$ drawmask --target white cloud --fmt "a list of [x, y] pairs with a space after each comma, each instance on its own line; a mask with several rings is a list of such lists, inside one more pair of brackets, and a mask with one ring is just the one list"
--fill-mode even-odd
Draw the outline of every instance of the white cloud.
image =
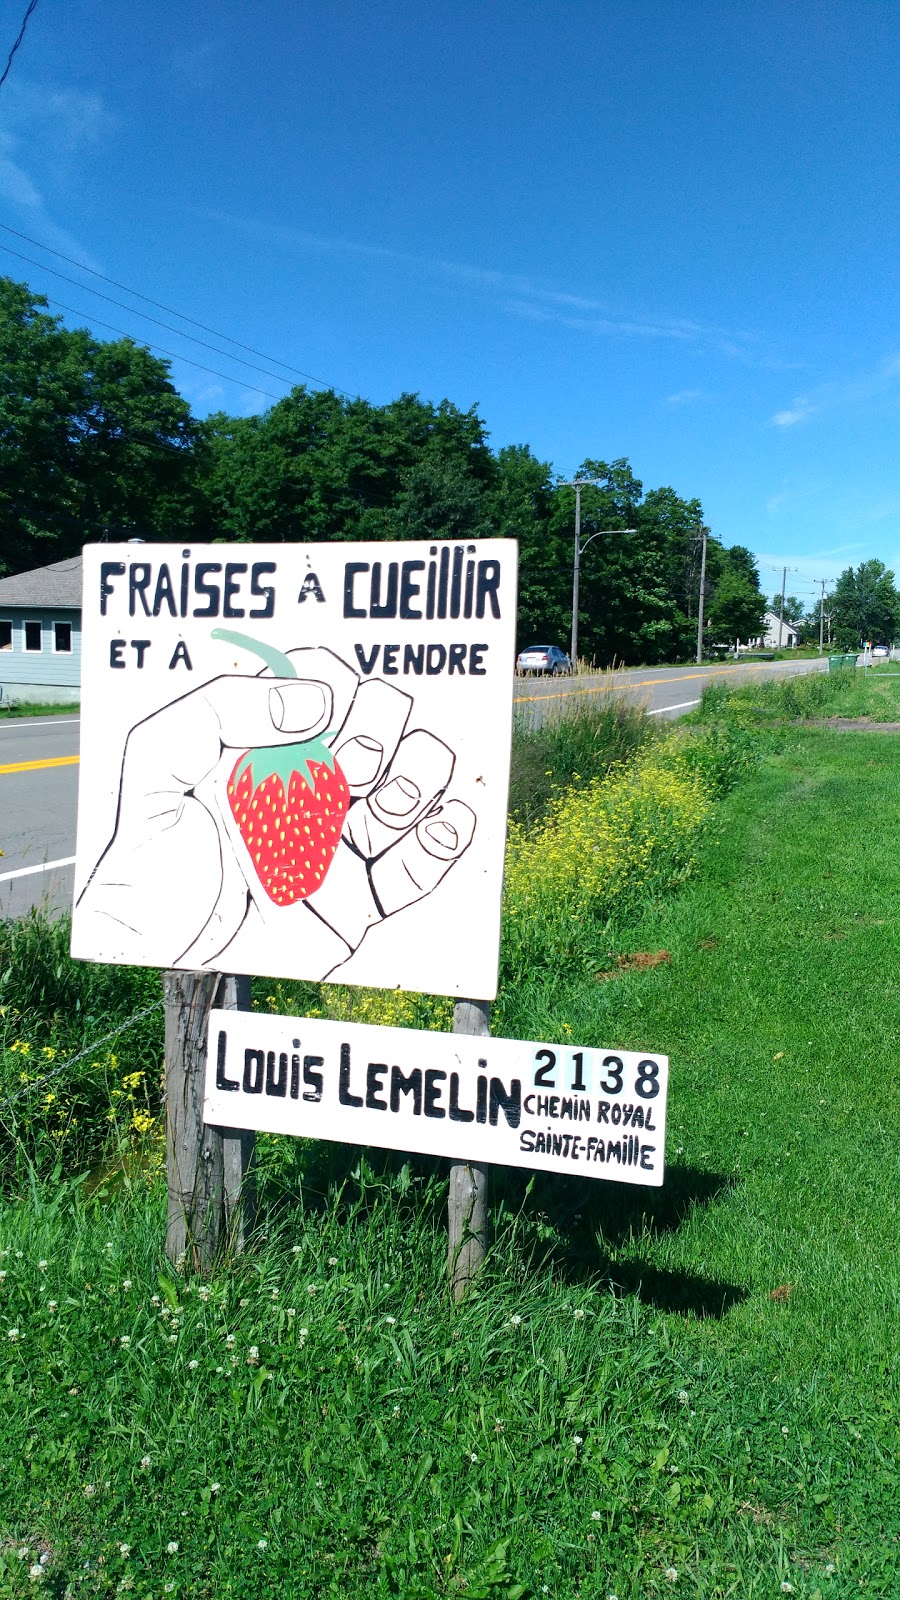
[[801, 396], [795, 397], [790, 407], [776, 412], [770, 420], [772, 425], [778, 427], [792, 427], [828, 410], [862, 405], [892, 393], [900, 380], [900, 357], [893, 356], [884, 360], [872, 371], [849, 380], [828, 382]]
[[97, 264], [73, 235], [53, 221], [52, 208], [58, 194], [66, 204], [70, 197], [72, 173], [77, 162], [83, 159], [87, 150], [99, 144], [112, 124], [99, 95], [41, 84], [21, 77], [11, 78], [0, 97], [0, 197], [14, 208], [10, 222], [17, 212], [26, 214], [18, 219], [43, 242], [96, 268]]
[[507, 314], [598, 336], [659, 340], [712, 349], [731, 358], [769, 365], [769, 359], [756, 355], [754, 337], [746, 332], [729, 330], [688, 318], [621, 311], [602, 299], [574, 294], [536, 280], [524, 274], [488, 268], [438, 257], [421, 256], [382, 245], [320, 236], [303, 229], [249, 219], [222, 212], [206, 212], [208, 218], [235, 229], [288, 246], [323, 254], [392, 262], [428, 276], [471, 285], [500, 296], [501, 307]]
[[672, 407], [679, 407], [692, 405], [712, 398], [704, 390], [697, 388], [687, 388], [671, 394], [665, 398], [665, 404]]

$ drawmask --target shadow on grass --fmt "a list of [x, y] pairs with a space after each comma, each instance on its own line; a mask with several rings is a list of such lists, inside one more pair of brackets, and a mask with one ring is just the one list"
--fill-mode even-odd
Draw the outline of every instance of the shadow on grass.
[[[721, 1317], [748, 1296], [747, 1288], [686, 1271], [670, 1271], [640, 1258], [641, 1243], [675, 1233], [697, 1208], [711, 1206], [734, 1188], [735, 1179], [688, 1166], [670, 1165], [663, 1188], [655, 1189], [495, 1166], [490, 1174], [494, 1264], [505, 1271], [512, 1256], [536, 1273], [549, 1271], [562, 1280], [605, 1287], [659, 1310], [702, 1318]], [[389, 1207], [393, 1221], [439, 1229], [446, 1225], [448, 1163], [439, 1159], [353, 1146], [269, 1140], [260, 1185], [261, 1210], [269, 1227], [289, 1229], [298, 1202], [308, 1214], [330, 1211], [346, 1225], [363, 1219], [376, 1220], [379, 1208]], [[629, 1259], [617, 1259], [619, 1250], [629, 1251]]]

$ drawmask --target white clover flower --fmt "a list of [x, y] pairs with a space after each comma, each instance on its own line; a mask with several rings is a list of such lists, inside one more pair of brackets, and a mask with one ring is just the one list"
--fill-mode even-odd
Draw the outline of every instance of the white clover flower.
[[127, 1558], [130, 1554], [131, 1550], [131, 1546], [127, 1543], [120, 1543], [118, 1548], [120, 1554], [123, 1558]]
[[216, 1375], [223, 1375], [225, 1368], [220, 1365], [215, 1368]]
[[230, 1362], [233, 1367], [239, 1365], [239, 1357], [235, 1354], [230, 1357]]
[[673, 1567], [668, 1567], [665, 1571], [665, 1577], [671, 1582], [676, 1582], [678, 1577], [678, 1571]]
[[280, 1295], [280, 1290], [276, 1287], [271, 1290], [271, 1299], [274, 1300], [278, 1299]]
[[249, 1350], [247, 1357], [247, 1364], [255, 1365], [259, 1365], [259, 1354], [258, 1347], [252, 1345]]
[[122, 1283], [122, 1289], [125, 1291], [129, 1291], [132, 1287], [132, 1279], [125, 1279]]
[[70, 1396], [76, 1396], [79, 1392], [78, 1386], [72, 1386], [68, 1392]]
[[219, 1482], [214, 1482], [210, 1487], [210, 1492], [213, 1494], [217, 1494], [220, 1492], [221, 1486]]
[[299, 1243], [292, 1246], [292, 1252], [294, 1255], [298, 1255], [302, 1252], [302, 1247]]
[[105, 1245], [106, 1251], [113, 1251], [114, 1246], [112, 1241], [107, 1241]]
[[159, 1308], [161, 1304], [160, 1296], [154, 1294], [151, 1298], [150, 1302], [155, 1308]]
[[173, 1343], [177, 1342], [178, 1334], [174, 1332], [168, 1336], [168, 1342]]
[[595, 1509], [591, 1513], [591, 1520], [598, 1521], [603, 1520], [603, 1511]]
[[236, 1336], [232, 1334], [227, 1334], [225, 1340], [226, 1346], [234, 1346], [236, 1342]]
[[29, 1571], [29, 1579], [34, 1582], [41, 1580], [44, 1576], [44, 1569], [37, 1563], [30, 1566]]
[[783, 1436], [788, 1436], [789, 1432], [789, 1428], [786, 1426], [782, 1426], [781, 1433], [782, 1431]]
[[178, 1541], [174, 1540], [170, 1540], [167, 1545], [166, 1549], [168, 1554], [171, 1555], [178, 1553], [179, 1547]]
[[825, 1565], [824, 1571], [826, 1576], [832, 1576], [836, 1570], [835, 1564], [830, 1562]]
[[479, 1458], [477, 1452], [470, 1452], [469, 1458], [471, 1463], [477, 1463]]
[[23, 1259], [23, 1252], [20, 1250], [16, 1250], [15, 1255], [16, 1259]]
[[514, 1327], [518, 1327], [522, 1324], [522, 1319], [521, 1315], [515, 1314], [510, 1316], [510, 1324]]
[[47, 1309], [52, 1312], [58, 1309], [58, 1303], [53, 1300], [48, 1302]]
[[582, 1308], [576, 1308], [574, 1311], [574, 1318], [576, 1321], [580, 1321], [584, 1319], [585, 1313]]
[[83, 1492], [88, 1499], [93, 1496], [96, 1491], [95, 1485], [89, 1483], [83, 1484]]
[[385, 1323], [389, 1326], [394, 1326], [397, 1319], [393, 1316], [389, 1315], [385, 1317]]
[[192, 1359], [188, 1364], [188, 1369], [192, 1371], [198, 1370], [199, 1363], [197, 1359]]
[[28, 1547], [21, 1547], [18, 1552], [18, 1558], [21, 1560], [27, 1560], [30, 1552]]
[[131, 1340], [129, 1335], [124, 1335], [120, 1337], [119, 1343], [123, 1347], [129, 1347]]
[[317, 1292], [317, 1287], [314, 1283], [307, 1286], [307, 1291], [309, 1295], [314, 1296]]
[[296, 1309], [293, 1307], [287, 1307], [286, 1310], [286, 1314], [288, 1318], [293, 1318], [296, 1314]]
[[201, 1301], [205, 1303], [211, 1298], [211, 1290], [209, 1286], [205, 1285], [201, 1285], [198, 1289], [198, 1296]]
[[38, 1262], [38, 1268], [40, 1271], [44, 1271], [48, 1268], [49, 1262], [45, 1259], [43, 1259]]
[[4, 1269], [0, 1271], [0, 1281], [6, 1280], [7, 1275], [7, 1271]]
[[330, 1267], [334, 1267], [338, 1265], [338, 1258], [335, 1256], [330, 1256], [328, 1259], [328, 1264]]
[[583, 1438], [580, 1434], [575, 1434], [572, 1441], [576, 1448], [583, 1444]]
[[681, 1389], [678, 1393], [677, 1397], [680, 1404], [687, 1405], [689, 1401], [689, 1394], [685, 1389]]
[[257, 1548], [261, 1550], [265, 1550], [268, 1545], [268, 1540], [265, 1538], [260, 1538], [257, 1542]]
[[395, 1404], [392, 1409], [392, 1418], [398, 1418], [401, 1414], [401, 1408], [399, 1404]]
[[249, 1299], [245, 1297], [239, 1300], [239, 1308], [245, 1308], [249, 1306]]
[[170, 1593], [174, 1591], [175, 1585], [173, 1581], [169, 1581], [164, 1584], [164, 1593]]
[[793, 1593], [793, 1585], [786, 1580], [781, 1582], [781, 1592], [787, 1594]]
[[7, 1337], [10, 1342], [17, 1342], [21, 1337], [19, 1329], [14, 1327], [8, 1330]]
[[144, 1455], [140, 1461], [140, 1468], [145, 1471], [149, 1469], [151, 1465], [151, 1459], [149, 1455]]

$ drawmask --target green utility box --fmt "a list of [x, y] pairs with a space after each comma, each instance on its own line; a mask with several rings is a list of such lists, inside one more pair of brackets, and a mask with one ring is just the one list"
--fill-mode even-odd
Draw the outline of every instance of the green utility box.
[[829, 655], [828, 661], [829, 667], [829, 673], [834, 673], [840, 671], [844, 664], [844, 659], [843, 655]]

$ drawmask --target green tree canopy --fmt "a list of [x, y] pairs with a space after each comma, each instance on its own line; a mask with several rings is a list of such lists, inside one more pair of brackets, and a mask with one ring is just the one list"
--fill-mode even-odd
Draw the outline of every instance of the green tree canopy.
[[830, 603], [838, 642], [852, 648], [868, 640], [878, 643], [891, 643], [900, 629], [900, 595], [895, 587], [894, 574], [880, 560], [871, 559], [844, 570], [838, 580]]

